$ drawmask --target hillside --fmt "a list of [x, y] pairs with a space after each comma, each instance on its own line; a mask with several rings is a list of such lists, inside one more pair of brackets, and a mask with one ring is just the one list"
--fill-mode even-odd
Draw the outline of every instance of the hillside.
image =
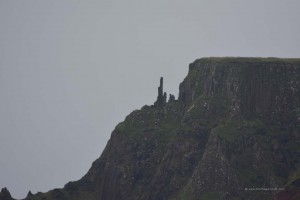
[[[179, 87], [179, 95], [177, 100], [173, 95], [168, 96], [163, 90], [163, 79], [161, 78], [156, 102], [150, 106], [145, 106], [129, 114], [124, 121], [118, 124], [113, 131], [105, 149], [99, 158], [92, 165], [86, 175], [77, 181], [67, 183], [64, 188], [52, 190], [46, 193], [28, 194], [27, 200], [157, 200], [254, 199], [267, 199], [288, 200], [300, 199], [300, 59], [258, 58], [242, 58], [227, 57], [223, 58], [201, 58], [190, 64], [188, 74]], [[0, 194], [0, 200], [13, 200], [8, 191], [5, 187]]]

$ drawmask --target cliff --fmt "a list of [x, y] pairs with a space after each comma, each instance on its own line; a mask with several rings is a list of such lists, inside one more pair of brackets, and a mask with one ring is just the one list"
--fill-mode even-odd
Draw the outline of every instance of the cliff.
[[[300, 199], [300, 59], [256, 58], [231, 58], [205, 58], [199, 59], [190, 64], [188, 75], [180, 85], [178, 100], [171, 94], [167, 102], [167, 94], [163, 92], [163, 79], [160, 80], [157, 101], [151, 106], [146, 106], [129, 114], [123, 122], [119, 123], [113, 131], [110, 139], [100, 158], [95, 161], [90, 169], [84, 177], [77, 181], [68, 183], [61, 189], [55, 189], [46, 193], [28, 194], [26, 200], [75, 200], [79, 199], [100, 200], [156, 200], [163, 199], [174, 200], [215, 199]], [[12, 200], [8, 190], [3, 189], [0, 194], [0, 200]]]

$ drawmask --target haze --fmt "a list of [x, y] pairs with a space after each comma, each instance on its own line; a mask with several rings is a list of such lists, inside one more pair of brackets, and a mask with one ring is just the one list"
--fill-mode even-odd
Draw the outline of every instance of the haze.
[[236, 0], [220, 1], [213, 0], [205, 1], [154, 0], [150, 1], [140, 0], [129, 1], [113, 0], [69, 0], [53, 0], [49, 1], [33, 0], [20, 1], [12, 0], [0, 0], [0, 7], [0, 183], [0, 187], [7, 187], [15, 198], [24, 198], [30, 189], [34, 194], [38, 191], [45, 192], [54, 188], [63, 187], [65, 183], [79, 179], [86, 173], [94, 160], [100, 156], [115, 126], [124, 119], [126, 115], [146, 104], [150, 105], [155, 101], [160, 77], [164, 77], [165, 91], [177, 95], [179, 84], [187, 74], [189, 63], [200, 57], [219, 56], [300, 57], [300, 0], [263, 0], [241, 1]]

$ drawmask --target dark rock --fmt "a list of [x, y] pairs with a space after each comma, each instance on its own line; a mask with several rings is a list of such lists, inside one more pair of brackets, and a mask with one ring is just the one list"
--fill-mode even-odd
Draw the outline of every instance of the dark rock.
[[11, 196], [11, 195], [7, 188], [2, 188], [0, 194], [0, 200], [14, 200]]
[[[51, 200], [77, 200], [81, 199], [94, 200], [102, 199], [119, 200], [155, 200], [164, 199], [169, 200], [226, 199], [299, 199], [300, 171], [300, 122], [299, 118], [300, 98], [300, 59], [256, 58], [202, 58], [189, 65], [189, 73], [180, 85], [178, 101], [172, 94], [166, 104], [167, 94], [163, 92], [163, 78], [160, 79], [157, 99], [153, 106], [145, 106], [140, 110], [135, 111], [128, 115], [125, 120], [116, 126], [106, 147], [99, 159], [95, 161], [86, 175], [80, 180], [66, 184], [64, 188], [36, 194], [30, 197], [34, 200], [46, 199]], [[0, 200], [10, 200], [10, 195], [7, 190], [0, 193]]]
[[166, 103], [166, 96], [167, 96], [166, 92], [163, 92], [163, 77], [161, 77], [160, 80], [160, 86], [158, 88], [158, 94], [156, 102], [153, 104], [160, 108], [164, 107]]
[[25, 199], [28, 200], [32, 200], [33, 194], [32, 195], [31, 191], [29, 191]]
[[34, 195], [32, 194], [30, 190], [27, 195], [27, 197], [30, 197]]
[[174, 103], [175, 101], [175, 96], [171, 94], [169, 94], [169, 103]]

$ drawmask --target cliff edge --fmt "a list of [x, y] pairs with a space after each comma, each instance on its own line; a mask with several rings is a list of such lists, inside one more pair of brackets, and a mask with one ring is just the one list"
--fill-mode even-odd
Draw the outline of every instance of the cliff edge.
[[[205, 58], [199, 59], [190, 64], [188, 74], [180, 85], [178, 100], [171, 94], [167, 100], [167, 94], [163, 90], [163, 79], [161, 79], [156, 102], [150, 106], [146, 106], [129, 114], [124, 121], [118, 124], [113, 131], [106, 147], [99, 159], [95, 161], [85, 176], [80, 180], [68, 183], [61, 189], [55, 189], [46, 193], [28, 194], [25, 200], [77, 200], [81, 199], [94, 200], [153, 200], [166, 199], [170, 200], [227, 199], [262, 199], [291, 200], [300, 199], [300, 59], [258, 58]], [[13, 200], [7, 189], [1, 189], [0, 200]]]

